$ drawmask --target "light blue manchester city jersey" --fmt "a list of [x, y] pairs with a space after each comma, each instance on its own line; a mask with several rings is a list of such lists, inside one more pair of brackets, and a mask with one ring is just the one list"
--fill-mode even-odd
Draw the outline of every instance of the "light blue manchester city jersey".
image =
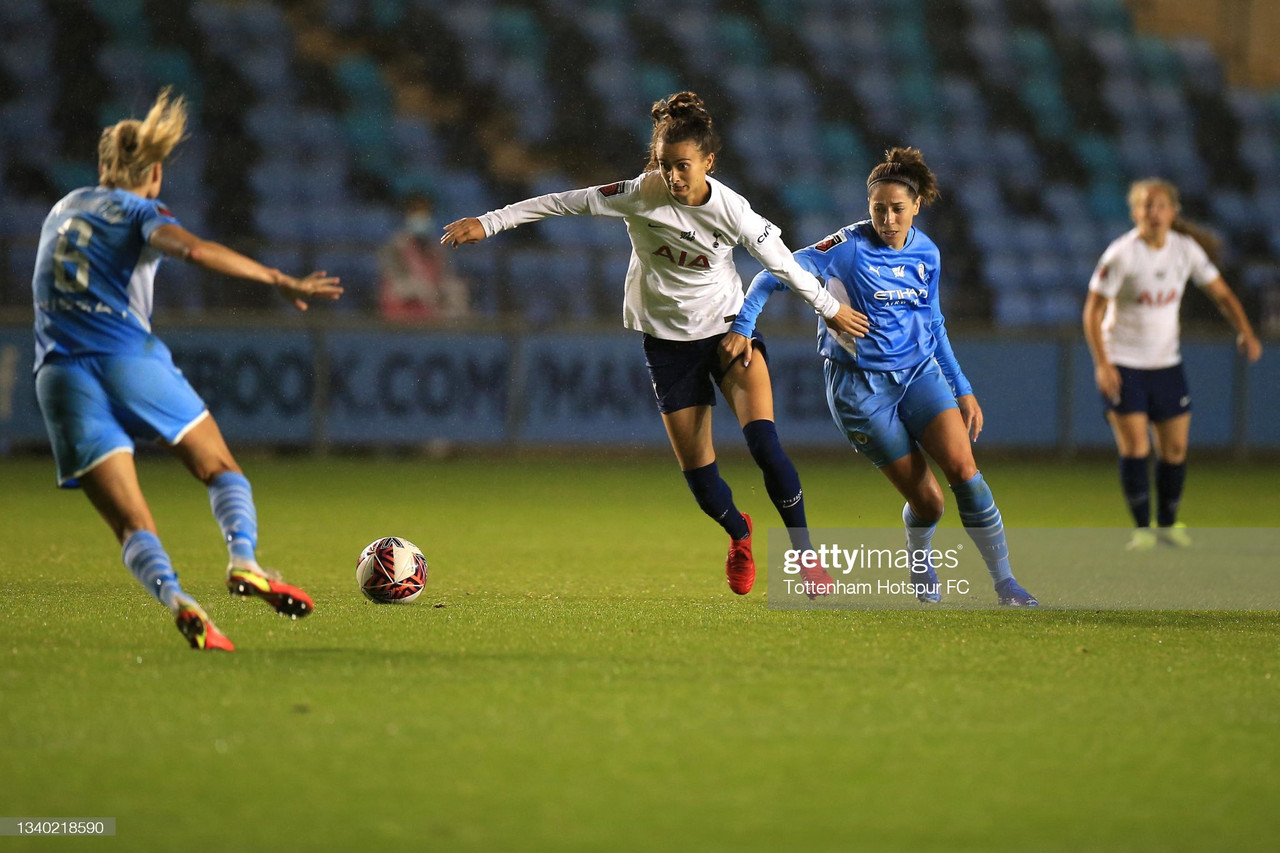
[[[935, 356], [957, 396], [973, 392], [958, 365], [948, 339], [938, 297], [940, 258], [937, 246], [927, 235], [913, 227], [902, 250], [893, 250], [880, 239], [869, 220], [844, 227], [823, 240], [795, 253], [800, 264], [818, 277], [835, 297], [869, 317], [871, 329], [865, 338], [838, 340], [822, 319], [818, 318], [818, 351], [824, 357], [845, 365], [873, 371], [908, 370]], [[785, 287], [767, 271], [756, 276], [732, 330], [749, 336], [769, 294]]]
[[123, 190], [96, 187], [75, 190], [56, 204], [43, 222], [33, 279], [37, 371], [49, 356], [142, 353], [159, 342], [150, 334], [154, 276], [162, 254], [147, 244], [153, 230], [163, 224], [178, 224], [164, 204]]

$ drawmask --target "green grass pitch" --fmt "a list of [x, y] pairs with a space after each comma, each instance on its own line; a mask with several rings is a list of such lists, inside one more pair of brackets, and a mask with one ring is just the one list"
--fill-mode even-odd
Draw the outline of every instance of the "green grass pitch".
[[[1273, 612], [914, 611], [786, 612], [766, 609], [763, 577], [751, 597], [733, 597], [723, 579], [724, 534], [699, 514], [669, 458], [241, 459], [255, 486], [262, 532], [260, 556], [316, 597], [316, 615], [290, 624], [258, 602], [231, 601], [220, 586], [225, 559], [203, 490], [173, 460], [145, 457], [139, 465], [162, 535], [185, 583], [239, 647], [233, 655], [195, 654], [122, 567], [114, 541], [80, 494], [55, 491], [51, 461], [0, 458], [0, 817], [117, 817], [115, 839], [0, 839], [0, 850], [175, 850], [613, 850], [1130, 851], [1277, 850], [1280, 834], [1280, 630]], [[1008, 461], [983, 466], [1010, 526], [1124, 525], [1112, 461], [1062, 465]], [[869, 465], [849, 454], [798, 459], [814, 526], [893, 525], [901, 503]], [[1278, 506], [1275, 465], [1192, 464], [1183, 516], [1194, 526], [1274, 525]], [[414, 605], [381, 607], [364, 601], [353, 584], [353, 559], [368, 541], [393, 533], [415, 540], [432, 563], [428, 589]], [[722, 460], [739, 503], [765, 526], [778, 524], [749, 459]]]

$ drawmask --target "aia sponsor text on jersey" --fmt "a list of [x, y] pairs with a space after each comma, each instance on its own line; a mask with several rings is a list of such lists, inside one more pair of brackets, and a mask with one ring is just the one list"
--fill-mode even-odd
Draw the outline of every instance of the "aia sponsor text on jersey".
[[698, 254], [690, 258], [690, 251], [680, 250], [678, 257], [671, 248], [665, 245], [661, 246], [651, 254], [666, 258], [679, 267], [708, 270], [710, 266], [709, 260], [705, 254]]
[[1174, 289], [1158, 291], [1144, 290], [1139, 292], [1136, 301], [1138, 304], [1150, 307], [1163, 307], [1172, 303], [1177, 303], [1180, 299], [1178, 291]]

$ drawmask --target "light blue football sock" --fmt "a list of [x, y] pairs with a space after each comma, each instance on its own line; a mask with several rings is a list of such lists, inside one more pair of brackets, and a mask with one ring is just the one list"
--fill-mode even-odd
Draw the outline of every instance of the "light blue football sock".
[[[935, 534], [940, 519], [936, 519], [930, 523], [919, 518], [912, 509], [908, 502], [903, 506], [902, 517], [905, 528], [907, 546], [913, 570], [918, 565], [925, 563], [927, 559], [927, 553], [932, 547], [932, 540]], [[926, 555], [917, 558], [921, 554]]]
[[1007, 541], [1000, 512], [996, 506], [992, 492], [979, 472], [965, 482], [951, 485], [951, 489], [956, 496], [959, 515], [964, 526], [984, 559], [993, 582], [997, 584], [1013, 576], [1009, 562]]
[[122, 549], [122, 559], [133, 575], [151, 595], [171, 610], [175, 607], [179, 598], [190, 600], [181, 589], [170, 559], [157, 536], [149, 531], [141, 530], [133, 533], [124, 543]]
[[214, 478], [209, 484], [208, 489], [212, 510], [224, 537], [232, 561], [256, 563], [257, 528], [256, 511], [249, 482], [243, 474], [236, 472], [226, 472]]

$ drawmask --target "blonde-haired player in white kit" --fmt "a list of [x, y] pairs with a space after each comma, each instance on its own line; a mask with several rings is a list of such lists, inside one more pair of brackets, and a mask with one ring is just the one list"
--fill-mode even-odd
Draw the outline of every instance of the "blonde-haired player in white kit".
[[[719, 475], [712, 439], [711, 414], [716, 384], [740, 422], [752, 456], [762, 470], [767, 491], [790, 532], [794, 549], [810, 550], [800, 478], [780, 445], [774, 425], [771, 383], [764, 359], [752, 360], [749, 365], [723, 351], [722, 342], [743, 303], [743, 288], [731, 255], [739, 244], [822, 314], [833, 330], [862, 338], [868, 328], [866, 316], [838, 303], [816, 278], [797, 264], [776, 226], [753, 211], [747, 200], [710, 176], [720, 144], [711, 116], [696, 93], [681, 92], [655, 103], [651, 113], [654, 123], [648, 167], [638, 178], [612, 184], [545, 195], [447, 225], [441, 242], [453, 247], [552, 216], [591, 214], [624, 219], [633, 249], [626, 277], [623, 318], [625, 327], [643, 332], [646, 358], [658, 404], [675, 456], [700, 507], [726, 530], [731, 540], [725, 571], [734, 593], [749, 593], [755, 578], [750, 518], [735, 508], [730, 488]], [[830, 584], [830, 577], [818, 566], [807, 579]]]
[[[1204, 231], [1180, 218], [1179, 192], [1169, 181], [1147, 178], [1131, 185], [1128, 200], [1135, 228], [1113, 241], [1103, 254], [1092, 277], [1083, 317], [1084, 330], [1095, 368], [1095, 376], [1118, 447], [1122, 488], [1137, 527], [1127, 547], [1145, 551], [1161, 541], [1179, 548], [1190, 544], [1190, 536], [1176, 518], [1185, 476], [1190, 417], [1190, 396], [1181, 362], [1179, 308], [1187, 280], [1192, 281], [1210, 297], [1237, 334], [1237, 349], [1253, 363], [1263, 350], [1241, 306], [1214, 264], [1218, 241]], [[1156, 474], [1157, 531], [1150, 530], [1149, 429], [1154, 432], [1157, 457]]]

